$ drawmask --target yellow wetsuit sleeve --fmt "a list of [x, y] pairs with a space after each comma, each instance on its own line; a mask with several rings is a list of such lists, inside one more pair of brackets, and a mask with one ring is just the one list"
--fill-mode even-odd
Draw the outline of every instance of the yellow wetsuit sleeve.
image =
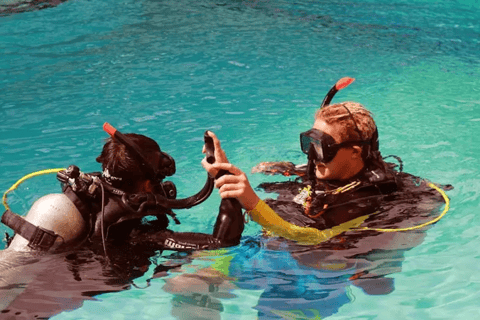
[[284, 220], [272, 209], [263, 201], [261, 199], [257, 204], [254, 209], [249, 212], [252, 219], [267, 230], [277, 235], [287, 239], [294, 240], [301, 244], [311, 245], [320, 243], [329, 239], [353, 227], [360, 225], [368, 216], [360, 217], [330, 229], [322, 230], [310, 227], [301, 227], [290, 223]]

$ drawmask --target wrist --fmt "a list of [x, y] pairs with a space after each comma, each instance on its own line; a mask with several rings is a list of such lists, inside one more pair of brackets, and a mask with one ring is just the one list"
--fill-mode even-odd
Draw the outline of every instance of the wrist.
[[260, 198], [256, 195], [250, 199], [243, 204], [243, 207], [248, 211], [250, 211], [254, 209], [257, 205], [260, 200]]

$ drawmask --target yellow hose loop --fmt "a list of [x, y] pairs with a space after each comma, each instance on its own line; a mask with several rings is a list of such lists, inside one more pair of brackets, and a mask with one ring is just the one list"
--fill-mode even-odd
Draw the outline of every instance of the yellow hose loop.
[[[436, 186], [432, 183], [428, 183], [428, 186], [434, 189], [441, 194], [445, 202], [445, 207], [443, 211], [439, 216], [432, 220], [427, 222], [420, 225], [415, 226], [406, 228], [390, 229], [372, 228], [365, 227], [359, 228], [355, 228], [355, 230], [367, 230], [383, 232], [396, 232], [416, 230], [435, 223], [439, 221], [448, 212], [449, 208], [450, 201], [448, 197], [443, 190]], [[6, 210], [10, 210], [10, 209], [7, 203], [7, 194], [15, 189], [22, 183], [26, 180], [33, 177], [46, 174], [57, 173], [60, 171], [67, 170], [64, 168], [57, 168], [53, 169], [49, 169], [37, 171], [29, 174], [25, 176], [20, 179], [7, 190], [4, 194], [2, 200], [4, 206]]]
[[66, 170], [65, 168], [57, 168], [53, 169], [47, 169], [34, 172], [26, 175], [20, 179], [7, 190], [4, 194], [2, 200], [3, 204], [6, 209], [7, 210], [11, 210], [10, 209], [7, 203], [7, 194], [12, 191], [14, 190], [22, 183], [26, 180], [33, 177], [46, 174], [54, 173], [58, 173], [59, 171]]
[[443, 211], [439, 216], [432, 220], [422, 224], [416, 226], [405, 228], [391, 229], [369, 228], [368, 227], [358, 228], [355, 230], [370, 230], [382, 232], [394, 232], [409, 231], [419, 229], [437, 222], [447, 213], [450, 207], [450, 201], [448, 197], [443, 190], [438, 187], [432, 183], [428, 183], [428, 186], [434, 189], [441, 194], [445, 202], [445, 207]]

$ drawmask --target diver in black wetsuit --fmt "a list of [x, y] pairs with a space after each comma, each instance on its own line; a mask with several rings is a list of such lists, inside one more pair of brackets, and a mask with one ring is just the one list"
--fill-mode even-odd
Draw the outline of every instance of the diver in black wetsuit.
[[[122, 134], [108, 124], [103, 127], [111, 136], [105, 144], [101, 154], [96, 160], [102, 164], [102, 173], [83, 174], [76, 166], [70, 166], [67, 170], [58, 172], [57, 177], [62, 183], [63, 194], [46, 196], [38, 200], [24, 219], [9, 210], [2, 216], [2, 221], [17, 233], [8, 249], [19, 251], [52, 251], [70, 248], [86, 241], [92, 243], [131, 243], [150, 247], [156, 250], [167, 249], [179, 251], [189, 251], [232, 246], [238, 244], [244, 227], [244, 220], [240, 206], [235, 199], [222, 200], [216, 223], [212, 234], [174, 232], [167, 229], [170, 215], [176, 223], [180, 223], [171, 209], [190, 208], [203, 202], [213, 191], [213, 178], [208, 177], [205, 186], [196, 195], [183, 199], [176, 199], [176, 188], [172, 182], [164, 181], [165, 177], [173, 175], [176, 169], [174, 159], [160, 149], [155, 141], [145, 136], [136, 134]], [[147, 216], [153, 217], [148, 222], [144, 221]]]
[[[369, 111], [356, 102], [346, 102], [329, 105], [334, 94], [352, 82], [352, 78], [343, 78], [330, 90], [316, 114], [313, 128], [300, 134], [301, 149], [308, 157], [308, 166], [296, 166], [290, 163], [264, 163], [254, 170], [266, 173], [280, 173], [286, 176], [297, 175], [301, 177], [295, 181], [281, 184], [262, 184], [266, 190], [280, 193], [279, 199], [265, 202], [260, 200], [250, 185], [246, 176], [241, 170], [229, 163], [216, 136], [210, 133], [215, 143], [217, 155], [215, 164], [201, 163], [212, 176], [219, 170], [227, 170], [233, 174], [217, 179], [216, 184], [222, 198], [237, 198], [253, 219], [267, 230], [278, 236], [297, 241], [302, 244], [317, 244], [329, 239], [348, 229], [357, 227], [370, 216], [387, 196], [394, 197], [401, 193], [418, 194], [424, 192], [434, 193], [435, 189], [426, 191], [427, 182], [419, 186], [414, 182], [418, 178], [394, 170], [395, 165], [384, 162], [379, 150], [377, 127]], [[275, 207], [274, 211], [268, 204]], [[289, 189], [294, 191], [285, 192]]]
[[[0, 299], [0, 310], [2, 315], [22, 319], [47, 318], [63, 310], [68, 310], [81, 305], [89, 297], [102, 293], [124, 290], [131, 285], [136, 286], [132, 280], [144, 274], [152, 264], [151, 258], [165, 250], [184, 251], [175, 255], [187, 260], [180, 261], [172, 255], [174, 262], [157, 265], [154, 271], [155, 277], [190, 260], [190, 251], [238, 245], [244, 226], [244, 219], [239, 203], [233, 199], [222, 200], [217, 218], [212, 234], [188, 232], [175, 232], [168, 230], [169, 215], [175, 222], [179, 222], [172, 210], [193, 207], [207, 199], [213, 190], [213, 178], [208, 177], [204, 187], [197, 194], [184, 199], [176, 199], [176, 187], [172, 182], [164, 181], [165, 177], [173, 175], [176, 169], [174, 159], [160, 149], [155, 141], [145, 136], [136, 134], [122, 134], [107, 124], [103, 127], [111, 135], [97, 160], [102, 164], [102, 173], [82, 173], [78, 167], [72, 166], [57, 173], [57, 177], [62, 183], [62, 193], [45, 195], [34, 203], [25, 218], [13, 213], [4, 201], [7, 210], [2, 217], [2, 222], [14, 230], [16, 234], [6, 250], [0, 250], [0, 294], [5, 299]], [[209, 153], [213, 152], [208, 137], [206, 137], [206, 148]]]
[[[238, 199], [253, 220], [261, 225], [268, 236], [261, 242], [264, 247], [280, 252], [273, 257], [281, 256], [277, 261], [263, 261], [262, 257], [249, 257], [238, 268], [233, 264], [229, 274], [249, 289], [264, 290], [254, 308], [259, 310], [258, 319], [277, 319], [298, 316], [304, 318], [300, 311], [323, 318], [337, 312], [339, 307], [350, 300], [346, 292], [346, 287], [352, 284], [371, 295], [388, 294], [394, 290], [394, 279], [385, 276], [400, 271], [404, 252], [419, 244], [425, 236], [425, 226], [433, 223], [448, 210], [448, 199], [441, 189], [425, 180], [402, 172], [402, 162], [398, 159], [400, 166], [385, 162], [379, 151], [377, 127], [369, 111], [356, 102], [346, 102], [328, 105], [334, 93], [349, 84], [353, 78], [340, 80], [327, 96], [316, 114], [313, 128], [300, 134], [300, 147], [308, 157], [308, 165], [298, 165], [288, 162], [259, 163], [252, 171], [268, 174], [280, 174], [296, 178], [287, 182], [263, 183], [259, 187], [278, 194], [278, 199], [260, 200], [251, 186], [244, 172], [229, 163], [214, 133], [208, 133], [214, 139], [217, 162], [213, 165], [203, 162], [205, 169], [213, 176], [217, 170], [227, 170], [233, 174], [216, 180], [221, 197]], [[250, 274], [255, 274], [255, 279], [270, 279], [275, 272], [279, 273], [280, 282], [276, 278], [270, 283], [248, 281]], [[446, 204], [443, 214], [432, 220], [431, 214], [443, 204], [444, 199]], [[410, 230], [415, 232], [390, 232]], [[290, 270], [290, 264], [296, 272]]]

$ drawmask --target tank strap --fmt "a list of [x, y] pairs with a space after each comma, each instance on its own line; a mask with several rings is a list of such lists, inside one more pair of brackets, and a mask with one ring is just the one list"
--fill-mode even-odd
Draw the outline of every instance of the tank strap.
[[89, 231], [89, 235], [90, 235], [94, 221], [95, 216], [91, 215], [93, 210], [87, 201], [86, 197], [81, 197], [73, 190], [71, 186], [64, 186], [62, 189], [63, 192], [75, 206], [82, 216], [84, 220], [88, 225]]
[[6, 210], [1, 218], [1, 222], [13, 230], [19, 235], [29, 241], [28, 246], [35, 250], [41, 250], [45, 251], [51, 248], [59, 236], [54, 232], [34, 225], [29, 222], [22, 217], [9, 210]]

